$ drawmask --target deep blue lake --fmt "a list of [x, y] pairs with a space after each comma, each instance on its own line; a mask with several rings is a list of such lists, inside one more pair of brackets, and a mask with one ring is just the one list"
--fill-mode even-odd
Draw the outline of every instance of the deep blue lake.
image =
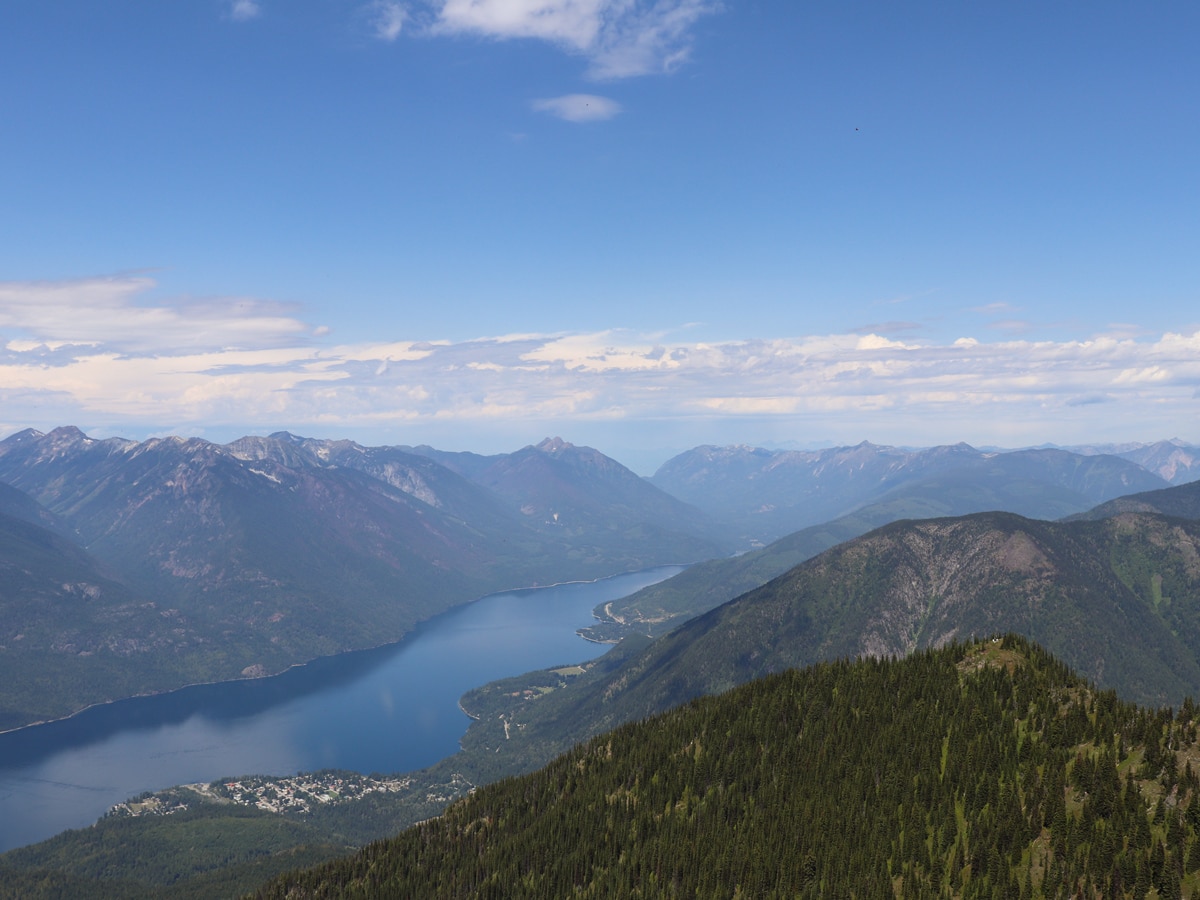
[[673, 565], [596, 581], [494, 594], [428, 621], [396, 645], [322, 659], [271, 678], [197, 686], [151, 697], [136, 698], [96, 707], [69, 719], [0, 735], [0, 851], [45, 839], [65, 829], [89, 825], [115, 804], [144, 791], [244, 774], [285, 775], [325, 768], [386, 773], [418, 770], [454, 753], [470, 721], [457, 704], [467, 690], [497, 679], [552, 666], [582, 662], [604, 653], [609, 647], [583, 640], [574, 631], [592, 622], [591, 609], [678, 573], [683, 568]]

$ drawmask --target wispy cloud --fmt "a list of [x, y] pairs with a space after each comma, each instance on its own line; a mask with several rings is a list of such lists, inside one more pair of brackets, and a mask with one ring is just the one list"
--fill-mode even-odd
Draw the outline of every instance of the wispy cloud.
[[219, 350], [232, 348], [274, 346], [310, 333], [312, 328], [290, 315], [289, 309], [280, 304], [244, 298], [188, 299], [157, 305], [141, 302], [141, 298], [154, 286], [153, 280], [142, 275], [61, 281], [0, 283], [0, 332], [10, 337], [9, 345], [59, 347], [67, 345], [89, 346], [117, 353], [170, 352], [170, 348]]
[[134, 435], [174, 428], [231, 427], [252, 433], [267, 421], [298, 428], [315, 425], [347, 435], [388, 422], [416, 427], [449, 422], [480, 431], [554, 419], [569, 423], [714, 421], [733, 432], [740, 422], [826, 423], [854, 423], [859, 435], [910, 443], [969, 438], [990, 442], [1099, 439], [1119, 424], [1125, 438], [1151, 438], [1178, 431], [1178, 422], [1195, 422], [1195, 400], [1200, 383], [1200, 333], [1165, 333], [1151, 338], [1096, 337], [1065, 341], [959, 339], [950, 343], [891, 338], [877, 333], [775, 337], [710, 343], [616, 330], [593, 333], [504, 335], [457, 342], [425, 342], [412, 335], [373, 343], [338, 344], [283, 306], [251, 299], [151, 303], [152, 280], [131, 276], [59, 282], [0, 283], [0, 427], [51, 426], [68, 421], [97, 423]]
[[233, 0], [230, 4], [229, 17], [235, 21], [247, 21], [255, 18], [261, 15], [262, 10], [261, 5], [257, 0]]
[[436, 20], [433, 31], [445, 34], [469, 34], [498, 39], [531, 38], [549, 41], [589, 60], [589, 76], [599, 79], [613, 79], [673, 70], [688, 57], [695, 22], [721, 8], [717, 0], [435, 0]]
[[532, 101], [532, 107], [535, 111], [546, 112], [570, 122], [586, 122], [607, 120], [617, 115], [621, 110], [621, 106], [616, 101], [600, 96], [589, 94], [571, 94], [553, 98], [545, 98]]
[[1112, 402], [1114, 398], [1105, 394], [1089, 394], [1081, 396], [1069, 398], [1066, 402], [1066, 406], [1083, 406], [1100, 404]]
[[1020, 311], [1021, 309], [1005, 302], [995, 302], [983, 306], [971, 307], [972, 311], [985, 315], [993, 316], [996, 315], [1008, 315], [1014, 312]]
[[395, 41], [400, 35], [408, 15], [406, 9], [402, 3], [389, 0], [381, 0], [373, 4], [370, 11], [372, 24], [375, 36], [382, 40], [389, 42]]
[[1001, 332], [1013, 336], [1018, 336], [1032, 333], [1035, 329], [1034, 324], [1028, 321], [1019, 319], [1003, 319], [990, 322], [987, 327], [991, 330]]

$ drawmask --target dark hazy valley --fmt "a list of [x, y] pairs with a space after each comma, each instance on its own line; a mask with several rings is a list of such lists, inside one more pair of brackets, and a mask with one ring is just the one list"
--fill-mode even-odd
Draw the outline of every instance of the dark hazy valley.
[[[1200, 695], [1200, 449], [1180, 443], [991, 452], [960, 445], [920, 449], [863, 445], [808, 452], [698, 446], [643, 479], [603, 453], [555, 438], [498, 456], [273, 435], [219, 445], [196, 439], [96, 440], [69, 426], [0, 440], [0, 731], [64, 717], [93, 704], [200, 683], [265, 677], [317, 658], [398, 641], [435, 615], [499, 590], [596, 578], [667, 564], [693, 564], [678, 576], [597, 606], [585, 637], [614, 646], [598, 658], [477, 686], [460, 701], [473, 720], [455, 756], [332, 803], [284, 806], [294, 772], [258, 773], [253, 802], [179, 787], [96, 824], [0, 856], [0, 896], [413, 896], [532, 896], [1180, 897], [1200, 892], [1200, 756], [1192, 698]], [[345, 857], [303, 876], [291, 870]]]

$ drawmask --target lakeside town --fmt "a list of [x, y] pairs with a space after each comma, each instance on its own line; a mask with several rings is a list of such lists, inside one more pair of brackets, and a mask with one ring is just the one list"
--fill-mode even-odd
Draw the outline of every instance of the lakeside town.
[[340, 770], [330, 770], [285, 777], [247, 776], [208, 783], [181, 785], [157, 792], [149, 792], [115, 805], [107, 812], [106, 817], [164, 816], [180, 812], [204, 803], [232, 803], [254, 807], [267, 812], [303, 814], [312, 812], [316, 806], [349, 802], [377, 792], [396, 793], [406, 790], [414, 783], [410, 776], [368, 776]]

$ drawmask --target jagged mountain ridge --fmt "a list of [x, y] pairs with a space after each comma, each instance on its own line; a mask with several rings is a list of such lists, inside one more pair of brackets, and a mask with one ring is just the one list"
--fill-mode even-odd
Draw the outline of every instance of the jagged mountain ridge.
[[258, 458], [274, 455], [290, 463], [353, 468], [386, 482], [434, 506], [466, 507], [473, 510], [492, 508], [518, 512], [526, 526], [577, 545], [589, 542], [593, 533], [613, 535], [631, 529], [653, 529], [660, 537], [672, 532], [698, 535], [697, 552], [730, 546], [724, 531], [695, 508], [652, 486], [618, 462], [593, 449], [574, 445], [555, 436], [508, 454], [487, 457], [474, 454], [436, 451], [427, 447], [364, 447], [350, 441], [329, 441], [301, 438], [282, 432], [267, 438], [243, 438], [228, 445], [235, 455]]
[[650, 478], [651, 482], [722, 520], [736, 524], [744, 534], [765, 543], [795, 531], [850, 514], [861, 507], [938, 479], [961, 487], [972, 484], [1002, 499], [1000, 507], [1034, 517], [1059, 518], [1124, 494], [1166, 487], [1168, 482], [1131, 461], [1111, 456], [1078, 454], [1054, 449], [984, 452], [965, 444], [910, 450], [864, 443], [818, 451], [775, 451], [746, 447], [699, 447], [670, 459]]
[[1093, 454], [1110, 454], [1132, 461], [1163, 478], [1172, 485], [1179, 485], [1200, 479], [1200, 448], [1175, 438], [1168, 440], [1146, 443], [1088, 445], [1063, 448], [1075, 452]]

